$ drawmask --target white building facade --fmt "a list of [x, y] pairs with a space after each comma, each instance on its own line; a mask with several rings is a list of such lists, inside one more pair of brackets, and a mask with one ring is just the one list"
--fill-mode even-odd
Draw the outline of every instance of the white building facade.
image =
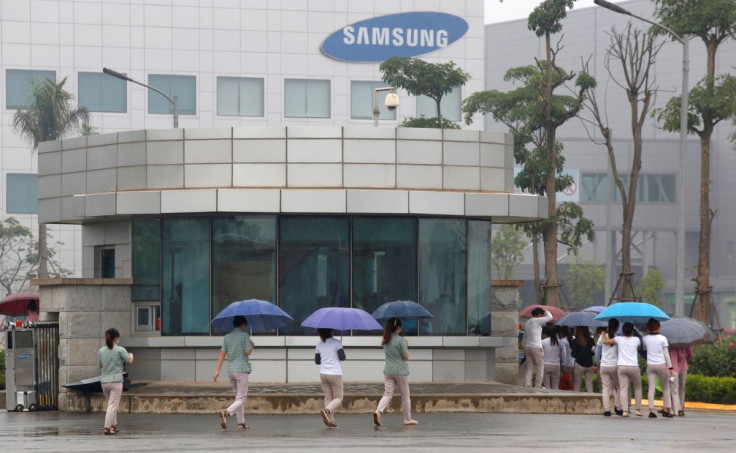
[[[3, 167], [3, 174], [34, 174], [38, 158], [38, 220], [52, 226], [70, 245], [61, 259], [81, 277], [76, 286], [93, 285], [73, 298], [62, 296], [64, 281], [41, 284], [41, 311], [61, 322], [61, 384], [97, 374], [94, 358], [103, 330], [113, 324], [121, 330], [126, 345], [137, 353], [135, 379], [210, 381], [223, 333], [211, 330], [208, 320], [230, 301], [257, 297], [273, 301], [298, 318], [294, 327], [257, 335], [253, 382], [312, 381], [313, 332], [300, 329], [297, 323], [320, 306], [355, 306], [371, 311], [386, 300], [415, 299], [435, 312], [435, 319], [407, 324], [414, 353], [411, 368], [414, 381], [516, 380], [516, 298], [490, 303], [490, 223], [526, 221], [546, 217], [546, 199], [513, 193], [512, 139], [506, 134], [481, 131], [482, 121], [458, 131], [396, 128], [405, 117], [434, 115], [434, 102], [398, 91], [400, 106], [393, 112], [380, 105], [378, 127], [373, 127], [374, 89], [383, 87], [378, 64], [390, 55], [419, 56], [429, 62], [454, 62], [472, 76], [469, 82], [443, 98], [442, 115], [459, 122], [461, 99], [485, 86], [483, 2], [477, 0], [424, 2], [358, 1], [127, 1], [30, 1], [2, 2], [3, 156], [16, 154], [26, 160]], [[9, 126], [14, 111], [22, 106], [31, 80], [68, 78], [66, 87], [89, 112], [99, 135], [43, 143], [35, 156]], [[372, 380], [381, 378], [382, 356], [376, 337], [353, 334], [343, 340], [359, 361], [346, 365], [346, 379]], [[171, 104], [156, 93], [101, 73], [105, 66], [178, 98], [179, 129], [173, 129]], [[4, 183], [6, 199], [16, 200], [18, 187]], [[94, 294], [112, 294], [96, 305]], [[107, 284], [130, 288], [106, 292]]]

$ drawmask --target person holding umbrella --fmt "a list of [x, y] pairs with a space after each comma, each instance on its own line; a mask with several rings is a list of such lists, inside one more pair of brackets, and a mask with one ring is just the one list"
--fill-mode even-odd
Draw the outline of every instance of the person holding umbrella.
[[552, 321], [553, 317], [549, 311], [539, 307], [535, 307], [531, 312], [532, 317], [525, 322], [524, 329], [523, 347], [526, 360], [526, 369], [525, 373], [524, 386], [528, 387], [532, 386], [532, 373], [536, 368], [537, 378], [535, 387], [541, 388], [544, 374], [544, 365], [541, 332], [542, 334], [542, 328], [547, 322]]
[[610, 405], [611, 393], [613, 393], [614, 401], [614, 410], [617, 415], [621, 416], [624, 412], [618, 408], [621, 407], [620, 396], [620, 390], [617, 367], [618, 361], [618, 351], [617, 346], [603, 344], [603, 339], [611, 339], [615, 337], [619, 326], [619, 321], [614, 318], [608, 321], [607, 331], [602, 334], [599, 338], [596, 345], [596, 361], [599, 365], [599, 372], [602, 390], [604, 416], [611, 416]]
[[226, 355], [228, 359], [228, 377], [236, 399], [229, 407], [218, 414], [222, 430], [227, 429], [228, 418], [234, 414], [237, 414], [238, 429], [243, 430], [251, 427], [245, 423], [243, 407], [247, 397], [249, 376], [251, 369], [249, 358], [254, 345], [249, 334], [246, 330], [247, 320], [245, 316], [233, 316], [233, 330], [224, 336], [221, 351], [213, 379], [216, 383]]
[[382, 415], [392, 398], [396, 387], [400, 386], [404, 421], [404, 425], [418, 425], [417, 421], [411, 418], [411, 404], [408, 377], [409, 371], [407, 362], [409, 358], [408, 345], [406, 341], [400, 334], [402, 329], [400, 318], [392, 318], [387, 321], [384, 331], [382, 342], [386, 360], [384, 371], [385, 379], [385, 391], [373, 416], [375, 426], [381, 426]]
[[324, 424], [330, 428], [337, 428], [334, 417], [334, 411], [341, 405], [343, 397], [343, 390], [342, 371], [340, 362], [345, 360], [346, 356], [341, 342], [333, 337], [334, 333], [334, 329], [324, 328], [318, 328], [318, 333], [321, 341], [317, 345], [315, 351], [315, 364], [320, 365], [320, 380], [322, 384], [325, 397], [325, 408], [321, 410], [321, 413]]
[[616, 345], [618, 354], [617, 367], [617, 371], [620, 387], [620, 398], [623, 412], [622, 417], [629, 417], [630, 395], [629, 385], [630, 379], [634, 386], [636, 407], [636, 416], [642, 416], [641, 410], [642, 388], [641, 377], [638, 362], [638, 350], [641, 344], [641, 340], [636, 336], [634, 336], [634, 325], [630, 322], [625, 322], [622, 327], [623, 336], [617, 336], [610, 338], [603, 336], [600, 339], [603, 344], [611, 346]]
[[120, 337], [119, 331], [114, 328], [109, 328], [105, 333], [105, 345], [98, 352], [98, 362], [101, 369], [101, 384], [103, 393], [108, 401], [103, 431], [104, 435], [113, 435], [117, 434], [117, 412], [123, 389], [124, 371], [124, 365], [134, 363], [134, 354], [128, 353], [126, 349], [118, 345]]

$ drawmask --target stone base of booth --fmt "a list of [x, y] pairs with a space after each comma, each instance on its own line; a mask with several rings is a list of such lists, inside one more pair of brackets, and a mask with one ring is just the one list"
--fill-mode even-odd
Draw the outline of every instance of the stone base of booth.
[[[600, 414], [602, 410], [600, 394], [578, 393], [524, 388], [496, 383], [435, 384], [423, 383], [411, 385], [412, 410], [417, 413], [438, 412], [476, 412], [570, 414]], [[233, 400], [230, 387], [223, 384], [212, 384], [157, 381], [144, 383], [136, 382], [130, 392], [124, 393], [119, 408], [121, 413], [197, 414], [216, 413], [229, 405]], [[246, 412], [262, 414], [316, 414], [324, 407], [321, 386], [317, 384], [275, 384], [251, 386], [246, 405]], [[383, 383], [352, 383], [345, 385], [345, 395], [340, 413], [370, 413], [374, 411], [383, 391]], [[102, 394], [84, 394], [68, 391], [60, 410], [71, 412], [103, 412], [107, 406]], [[400, 412], [401, 398], [397, 395], [392, 401], [390, 408], [392, 412]]]
[[491, 336], [498, 337], [506, 337], [510, 339], [511, 345], [494, 349], [495, 359], [495, 373], [494, 380], [501, 383], [512, 384], [517, 383], [518, 363], [518, 312], [521, 306], [521, 302], [518, 288], [524, 284], [524, 280], [492, 280], [491, 303]]

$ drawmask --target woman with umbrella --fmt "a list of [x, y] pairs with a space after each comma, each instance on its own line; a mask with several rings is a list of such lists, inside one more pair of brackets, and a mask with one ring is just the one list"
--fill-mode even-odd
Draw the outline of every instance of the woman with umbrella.
[[571, 344], [572, 355], [575, 359], [574, 372], [574, 392], [581, 392], [583, 376], [585, 376], [586, 392], [593, 392], [593, 375], [595, 371], [593, 361], [595, 350], [595, 344], [589, 330], [588, 326], [578, 326], [576, 330], [575, 340]]
[[384, 371], [385, 379], [385, 391], [374, 414], [374, 425], [381, 426], [382, 415], [392, 398], [396, 387], [400, 386], [404, 421], [404, 425], [417, 425], [418, 421], [411, 419], [411, 405], [408, 378], [409, 371], [407, 363], [409, 356], [407, 341], [400, 334], [402, 329], [400, 318], [392, 318], [387, 321], [384, 331], [382, 342], [386, 360]]
[[226, 409], [219, 413], [220, 423], [223, 430], [227, 428], [228, 417], [237, 414], [238, 429], [242, 430], [250, 427], [245, 423], [243, 406], [247, 397], [249, 375], [251, 371], [251, 365], [248, 358], [255, 346], [246, 330], [247, 320], [245, 316], [233, 316], [233, 330], [224, 336], [223, 343], [217, 366], [213, 379], [216, 383], [226, 355], [229, 361], [228, 368], [228, 377], [235, 395], [235, 401]]
[[634, 335], [634, 325], [630, 322], [625, 322], [622, 328], [623, 336], [616, 336], [610, 339], [606, 336], [602, 336], [600, 340], [605, 345], [616, 346], [618, 354], [617, 367], [617, 371], [620, 387], [620, 398], [623, 412], [622, 416], [626, 417], [630, 416], [629, 408], [630, 404], [629, 381], [631, 380], [634, 386], [635, 393], [636, 411], [636, 416], [642, 416], [641, 410], [642, 388], [640, 371], [638, 365], [638, 350], [641, 344], [641, 340]]
[[623, 411], [618, 408], [621, 407], [620, 396], [620, 390], [617, 367], [618, 359], [618, 350], [616, 346], [603, 344], [603, 339], [611, 339], [615, 337], [619, 326], [619, 321], [614, 318], [608, 321], [607, 331], [600, 336], [596, 345], [596, 361], [599, 365], [599, 372], [602, 390], [604, 416], [611, 416], [610, 405], [611, 394], [613, 393], [614, 401], [614, 410], [617, 415], [622, 415]]
[[342, 372], [340, 361], [344, 361], [346, 357], [342, 344], [339, 340], [333, 338], [334, 330], [327, 328], [319, 328], [318, 333], [321, 341], [317, 345], [315, 351], [315, 364], [320, 365], [320, 380], [322, 384], [325, 397], [325, 408], [321, 412], [324, 424], [330, 428], [337, 428], [334, 417], [334, 411], [341, 405], [343, 397], [343, 389]]
[[665, 336], [659, 333], [660, 326], [660, 322], [652, 318], [647, 322], [648, 334], [643, 339], [644, 348], [647, 352], [647, 364], [646, 373], [648, 381], [648, 394], [649, 418], [657, 418], [656, 414], [654, 410], [654, 401], [656, 377], [659, 377], [662, 385], [663, 399], [663, 406], [662, 413], [663, 417], [669, 418], [673, 417], [671, 409], [670, 380], [668, 378], [674, 374], [669, 352], [668, 347], [668, 342]]

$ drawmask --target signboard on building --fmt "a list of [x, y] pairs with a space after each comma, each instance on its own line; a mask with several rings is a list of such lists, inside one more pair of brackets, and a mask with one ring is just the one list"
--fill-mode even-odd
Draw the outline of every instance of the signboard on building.
[[[571, 185], [556, 194], [556, 200], [558, 203], [565, 202], [579, 202], [580, 169], [565, 169], [563, 174], [569, 175], [573, 181]], [[521, 172], [522, 168], [514, 168], [514, 179]], [[516, 193], [524, 193], [526, 192], [518, 187], [515, 187]]]
[[445, 13], [429, 12], [409, 12], [376, 17], [349, 24], [331, 34], [322, 42], [321, 51], [327, 56], [340, 61], [370, 63], [381, 62], [392, 57], [416, 57], [446, 47], [464, 36], [468, 29], [468, 23], [460, 17]]

